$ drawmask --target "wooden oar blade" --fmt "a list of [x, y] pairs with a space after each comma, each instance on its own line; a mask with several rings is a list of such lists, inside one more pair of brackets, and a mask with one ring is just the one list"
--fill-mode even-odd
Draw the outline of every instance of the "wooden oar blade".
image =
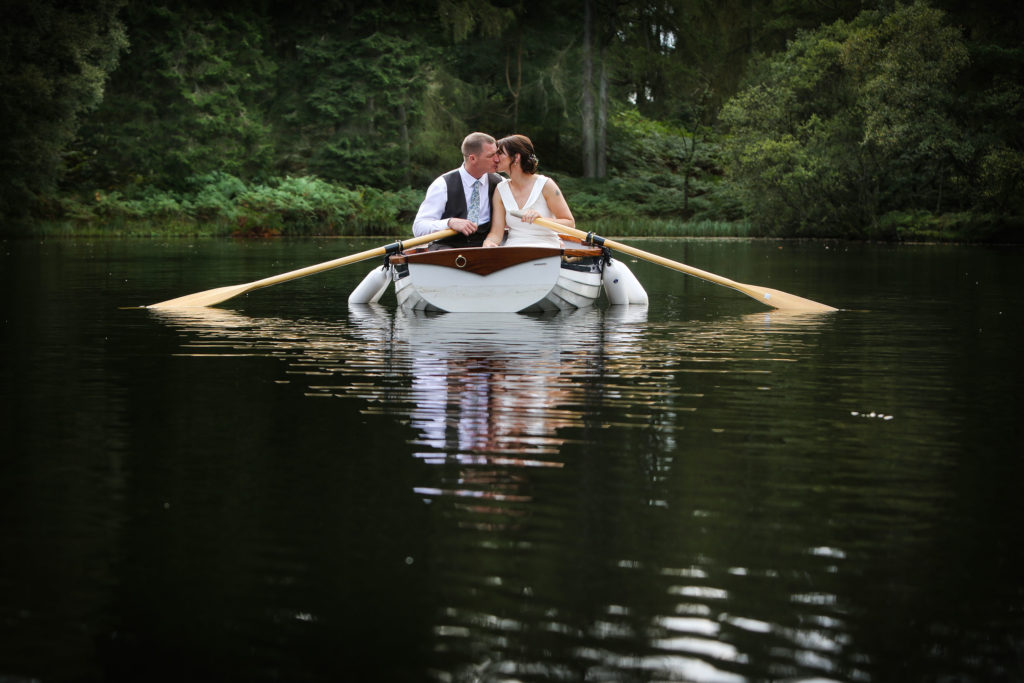
[[[623, 244], [564, 226], [546, 218], [535, 218], [534, 223], [564, 234], [572, 235], [584, 239], [592, 239], [598, 244], [705, 280], [712, 283], [732, 288], [776, 309], [797, 312], [831, 312], [839, 309], [788, 293], [758, 286], [739, 283], [727, 278]], [[521, 218], [524, 212], [512, 209], [511, 214]]]
[[187, 295], [145, 306], [149, 309], [173, 309], [194, 308], [211, 306], [246, 292], [251, 285], [247, 284], [226, 286]]
[[752, 285], [741, 284], [737, 289], [743, 292], [767, 305], [780, 310], [798, 312], [833, 312], [839, 310], [833, 307], [783, 291]]
[[307, 276], [383, 255], [398, 252], [403, 249], [455, 235], [457, 231], [446, 229], [362, 252], [265, 278], [253, 282], [212, 289], [141, 307], [151, 309], [185, 309], [211, 306], [247, 292]]

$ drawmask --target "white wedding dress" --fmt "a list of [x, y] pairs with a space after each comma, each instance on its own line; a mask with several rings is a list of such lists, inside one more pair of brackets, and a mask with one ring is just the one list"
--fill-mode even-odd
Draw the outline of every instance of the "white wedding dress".
[[534, 176], [534, 184], [524, 206], [520, 207], [514, 198], [509, 180], [504, 180], [497, 186], [506, 211], [505, 216], [509, 234], [504, 246], [537, 246], [561, 248], [561, 241], [557, 233], [543, 226], [525, 222], [511, 214], [511, 210], [534, 210], [544, 217], [553, 218], [553, 214], [547, 204], [542, 192], [544, 185], [549, 179], [545, 176], [539, 174]]

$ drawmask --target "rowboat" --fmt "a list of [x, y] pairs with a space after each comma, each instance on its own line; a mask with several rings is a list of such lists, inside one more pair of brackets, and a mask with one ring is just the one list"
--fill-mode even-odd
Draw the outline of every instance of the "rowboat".
[[371, 271], [349, 297], [349, 304], [377, 303], [393, 281], [398, 306], [410, 310], [452, 312], [542, 312], [574, 310], [593, 306], [604, 290], [611, 305], [647, 305], [647, 296], [642, 286], [626, 265], [611, 258], [607, 250], [564, 236], [560, 247], [507, 246], [491, 248], [478, 247], [443, 249], [418, 248], [389, 255], [383, 267]]
[[610, 305], [648, 305], [648, 296], [629, 268], [611, 258], [611, 249], [733, 289], [777, 310], [816, 313], [836, 312], [837, 308], [775, 289], [745, 284], [541, 217], [533, 221], [560, 234], [559, 248], [498, 247], [490, 249], [455, 249], [438, 255], [433, 249], [413, 249], [456, 234], [451, 228], [245, 283], [214, 288], [140, 307], [161, 310], [209, 307], [242, 294], [383, 255], [386, 259], [384, 267], [370, 272], [348, 298], [350, 304], [361, 305], [378, 302], [393, 279], [401, 307], [446, 312], [513, 312], [566, 310], [592, 306], [603, 287]]

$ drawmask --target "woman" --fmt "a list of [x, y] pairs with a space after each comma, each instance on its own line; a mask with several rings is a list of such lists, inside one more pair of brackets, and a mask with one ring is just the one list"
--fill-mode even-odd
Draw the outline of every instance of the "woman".
[[[482, 246], [489, 247], [501, 246], [506, 227], [509, 231], [505, 246], [548, 246], [558, 248], [562, 245], [558, 234], [549, 228], [532, 224], [537, 217], [550, 218], [568, 227], [575, 227], [575, 221], [564, 197], [553, 180], [536, 172], [539, 163], [529, 138], [522, 135], [512, 135], [497, 141], [499, 158], [498, 171], [508, 174], [509, 178], [501, 182], [496, 189], [492, 201], [492, 226]], [[511, 210], [523, 211], [523, 218], [512, 217]]]

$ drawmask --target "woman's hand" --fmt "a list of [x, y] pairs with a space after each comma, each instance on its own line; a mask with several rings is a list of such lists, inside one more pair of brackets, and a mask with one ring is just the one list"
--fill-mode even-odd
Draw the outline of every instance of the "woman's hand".
[[501, 245], [493, 239], [489, 237], [483, 241], [483, 247], [497, 247]]
[[540, 213], [534, 210], [527, 210], [522, 213], [521, 221], [522, 220], [527, 223], [532, 223], [536, 218], [540, 217]]

